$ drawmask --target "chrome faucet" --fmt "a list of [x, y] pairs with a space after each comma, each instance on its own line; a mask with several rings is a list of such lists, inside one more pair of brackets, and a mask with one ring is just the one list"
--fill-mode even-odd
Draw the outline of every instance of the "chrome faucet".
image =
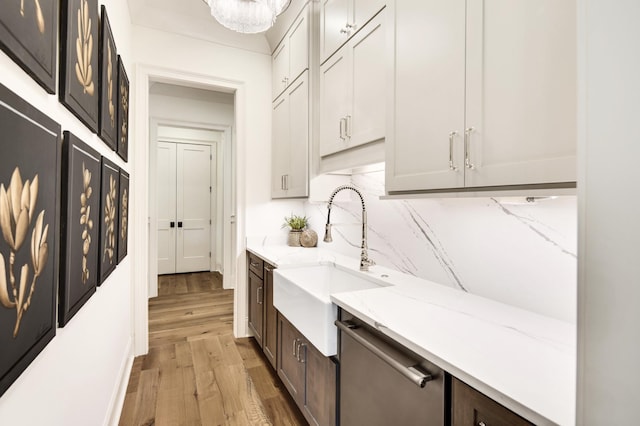
[[336, 188], [331, 195], [329, 199], [328, 206], [327, 222], [325, 228], [324, 242], [328, 243], [332, 242], [330, 216], [334, 197], [335, 197], [338, 192], [348, 189], [354, 191], [360, 198], [362, 206], [362, 237], [361, 248], [360, 271], [368, 271], [370, 266], [375, 265], [374, 261], [368, 257], [367, 234], [367, 220], [365, 203], [362, 195], [360, 191], [354, 187], [348, 185], [344, 185]]

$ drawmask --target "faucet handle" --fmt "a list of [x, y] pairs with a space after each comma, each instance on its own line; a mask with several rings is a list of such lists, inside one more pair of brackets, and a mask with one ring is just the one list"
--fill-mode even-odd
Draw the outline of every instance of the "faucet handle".
[[363, 251], [361, 255], [360, 268], [361, 271], [368, 271], [370, 266], [372, 266], [376, 264], [374, 260], [370, 259], [365, 251]]

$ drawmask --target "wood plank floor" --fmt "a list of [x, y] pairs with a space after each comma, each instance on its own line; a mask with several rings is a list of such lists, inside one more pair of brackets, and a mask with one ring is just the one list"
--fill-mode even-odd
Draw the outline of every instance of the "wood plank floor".
[[233, 290], [222, 290], [222, 277], [216, 273], [193, 273], [159, 277], [159, 296], [149, 301], [149, 353], [134, 360], [120, 422], [120, 426], [183, 425], [306, 425], [307, 423], [284, 387], [262, 354], [254, 339], [235, 339], [232, 332], [233, 312]]

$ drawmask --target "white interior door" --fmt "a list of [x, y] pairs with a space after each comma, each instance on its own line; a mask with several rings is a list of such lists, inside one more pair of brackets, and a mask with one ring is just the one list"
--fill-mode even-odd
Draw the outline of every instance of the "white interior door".
[[176, 149], [176, 143], [158, 142], [157, 147], [157, 184], [158, 192], [157, 197], [158, 227], [157, 231], [158, 251], [158, 274], [171, 274], [176, 273], [176, 264], [175, 260], [176, 244]]
[[211, 256], [210, 248], [211, 228], [211, 149], [210, 145], [177, 144], [177, 183], [176, 200], [177, 204], [176, 273], [210, 270]]

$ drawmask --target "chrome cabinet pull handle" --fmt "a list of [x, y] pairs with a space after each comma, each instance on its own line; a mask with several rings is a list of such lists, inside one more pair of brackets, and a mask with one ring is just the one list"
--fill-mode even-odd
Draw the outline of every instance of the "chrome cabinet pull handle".
[[300, 361], [300, 347], [302, 342], [298, 339], [296, 339], [297, 344], [296, 347], [296, 358], [299, 363]]
[[263, 287], [258, 287], [257, 290], [256, 299], [257, 297], [257, 303], [259, 304], [263, 304]]
[[287, 174], [285, 175], [284, 176], [284, 190], [288, 190], [289, 188], [289, 175]]
[[265, 266], [264, 269], [267, 273], [268, 271], [268, 273], [273, 272], [274, 268], [269, 267]]
[[465, 129], [464, 137], [465, 161], [465, 167], [468, 169], [474, 169], [475, 165], [471, 162], [470, 155], [470, 146], [469, 148], [470, 143], [471, 133], [474, 129], [473, 127], [468, 127], [470, 128]]
[[340, 119], [339, 125], [339, 129], [340, 139], [345, 140], [346, 136], [346, 117], [345, 119], [344, 117]]
[[292, 356], [296, 357], [296, 348], [297, 340], [299, 339], [295, 339], [293, 340], [292, 341]]
[[458, 133], [455, 131], [453, 131], [449, 133], [449, 170], [453, 171], [457, 171], [458, 167], [454, 165], [453, 156], [453, 147], [455, 135], [456, 137]]
[[347, 34], [349, 33], [349, 29], [348, 28], [349, 24], [346, 24], [346, 26], [340, 29], [340, 33], [343, 34]]
[[345, 121], [345, 130], [346, 136], [347, 138], [351, 138], [352, 134], [351, 133], [352, 128], [351, 123], [351, 119], [352, 119], [351, 115], [347, 115]]
[[250, 262], [250, 265], [253, 267], [257, 267], [259, 264], [259, 262]]
[[299, 362], [303, 363], [303, 365], [306, 361], [306, 350], [307, 344], [302, 342], [301, 342], [299, 346], [299, 348], [304, 348], [305, 353], [303, 358], [301, 355], [300, 357], [300, 351], [298, 352], [299, 358]]

